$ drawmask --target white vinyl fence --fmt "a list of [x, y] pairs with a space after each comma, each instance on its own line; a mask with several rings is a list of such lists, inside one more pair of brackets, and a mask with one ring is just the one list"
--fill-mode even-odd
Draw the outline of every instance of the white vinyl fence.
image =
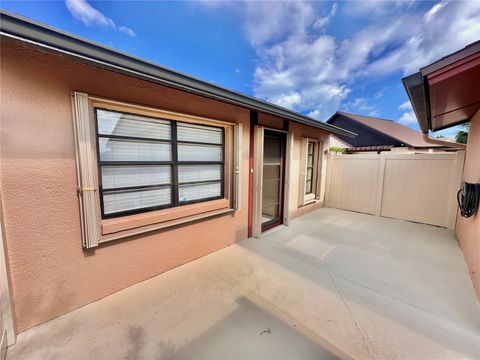
[[327, 166], [326, 207], [336, 208], [401, 219], [447, 227], [454, 229], [457, 210], [456, 194], [461, 185], [464, 156], [464, 150], [454, 153], [394, 154], [396, 153], [329, 155]]

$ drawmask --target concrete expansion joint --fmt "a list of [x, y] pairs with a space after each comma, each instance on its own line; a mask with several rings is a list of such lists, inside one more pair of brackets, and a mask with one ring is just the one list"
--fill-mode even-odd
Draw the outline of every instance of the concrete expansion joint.
[[363, 344], [363, 345], [369, 356], [370, 360], [375, 360], [375, 356], [373, 351], [370, 346], [367, 337], [363, 333], [359, 325], [349, 307], [348, 304], [339, 288], [336, 283], [334, 277], [334, 275], [329, 272], [327, 272], [327, 273], [331, 280], [334, 286], [336, 291], [339, 295], [354, 325], [362, 340]]
[[442, 315], [438, 313], [417, 305], [412, 303], [390, 295], [379, 291], [373, 288], [366, 286], [351, 279], [337, 274], [332, 273], [331, 275], [352, 283], [358, 286], [373, 292], [382, 296], [388, 297], [389, 298], [394, 301], [399, 302], [403, 304], [428, 313], [433, 315], [439, 317]]

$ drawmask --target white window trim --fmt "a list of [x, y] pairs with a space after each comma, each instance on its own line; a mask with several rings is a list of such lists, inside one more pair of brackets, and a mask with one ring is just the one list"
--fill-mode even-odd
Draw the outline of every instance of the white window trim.
[[260, 126], [255, 126], [254, 133], [254, 158], [253, 181], [253, 187], [252, 191], [254, 192], [253, 196], [252, 227], [252, 236], [257, 238], [261, 237], [262, 211], [263, 173], [264, 130], [264, 127]]
[[[323, 156], [324, 142], [320, 139], [305, 137], [301, 137], [300, 165], [298, 202], [298, 206], [301, 207], [315, 202], [320, 200], [322, 184], [323, 166]], [[306, 186], [306, 177], [308, 145], [309, 142], [314, 142], [316, 146], [314, 156], [317, 157], [314, 166], [315, 175], [316, 179], [315, 184], [315, 191], [307, 194], [305, 194]]]
[[[82, 243], [85, 248], [93, 248], [104, 242], [118, 239], [185, 223], [240, 210], [241, 206], [242, 137], [243, 133], [242, 125], [233, 123], [157, 109], [89, 96], [80, 92], [74, 92], [72, 101], [76, 156], [78, 193], [81, 223]], [[234, 170], [232, 175], [233, 187], [231, 194], [231, 208], [217, 210], [201, 214], [197, 214], [174, 221], [160, 222], [125, 231], [112, 235], [102, 235], [101, 226], [101, 214], [98, 188], [96, 143], [93, 116], [90, 101], [96, 101], [156, 112], [167, 119], [195, 122], [206, 122], [231, 126], [233, 130], [233, 164]]]
[[243, 136], [243, 127], [241, 123], [234, 125], [234, 176], [233, 180], [234, 184], [233, 205], [234, 209], [237, 211], [241, 210], [241, 200], [242, 196], [241, 191], [242, 164], [242, 160], [243, 154], [242, 150]]
[[96, 162], [95, 145], [93, 123], [91, 120], [93, 116], [90, 111], [88, 95], [84, 93], [74, 92], [73, 96], [74, 122], [76, 153], [78, 192], [80, 211], [82, 235], [82, 240], [84, 248], [92, 248], [98, 246], [101, 235], [100, 223], [101, 219], [100, 209], [98, 195], [98, 180], [96, 175], [97, 167]]

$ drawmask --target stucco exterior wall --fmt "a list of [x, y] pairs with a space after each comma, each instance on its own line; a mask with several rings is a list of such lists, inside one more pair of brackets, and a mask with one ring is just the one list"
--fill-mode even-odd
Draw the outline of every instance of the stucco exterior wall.
[[[249, 154], [250, 118], [249, 110], [96, 68], [66, 57], [48, 53], [9, 40], [1, 39], [1, 99], [0, 192], [3, 203], [5, 236], [17, 333], [151, 277], [229, 245], [248, 236]], [[81, 243], [80, 220], [77, 196], [77, 184], [71, 95], [74, 90], [103, 98], [243, 124], [242, 209], [235, 213], [106, 243], [91, 251], [83, 251]], [[289, 130], [294, 134], [292, 174], [299, 174], [302, 137], [318, 138], [328, 144], [328, 132], [295, 123], [289, 123]], [[298, 206], [299, 176], [292, 176], [289, 216], [293, 218], [323, 206], [326, 170], [326, 157], [323, 153], [321, 199], [304, 206]], [[280, 129], [284, 127], [284, 119], [259, 113], [259, 123], [267, 127]]]
[[[456, 234], [459, 240], [477, 296], [477, 298], [480, 302], [480, 212], [477, 215], [470, 218], [464, 218], [457, 214]], [[480, 182], [480, 109], [471, 120], [465, 159], [463, 179], [468, 182]]]
[[143, 280], [224, 247], [247, 237], [248, 157], [248, 146], [243, 146], [242, 210], [236, 213], [106, 244], [93, 251], [83, 252], [81, 244], [79, 214], [76, 190], [76, 172], [71, 97], [74, 90], [107, 98], [228, 121], [244, 123], [244, 144], [248, 144], [249, 128], [249, 111], [244, 109], [78, 63], [68, 58], [45, 53], [1, 39], [1, 119], [2, 123], [0, 189], [4, 207], [4, 223], [17, 331], [22, 331]]

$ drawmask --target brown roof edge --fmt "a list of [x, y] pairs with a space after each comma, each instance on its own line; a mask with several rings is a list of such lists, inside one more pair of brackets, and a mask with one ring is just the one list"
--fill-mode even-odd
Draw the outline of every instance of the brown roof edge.
[[433, 139], [429, 137], [428, 132], [426, 135], [424, 132], [423, 137], [426, 142], [427, 142], [438, 145], [452, 148], [466, 149], [466, 145], [464, 144], [459, 143], [455, 142], [451, 142], [438, 139]]
[[[466, 46], [466, 47], [448, 55], [426, 66], [421, 68], [418, 72], [402, 78], [402, 82], [406, 91], [411, 104], [416, 116], [419, 125], [423, 133], [427, 134], [432, 128], [430, 109], [430, 99], [428, 82], [426, 80], [426, 76], [438, 70], [448, 66], [456, 62], [461, 60], [470, 55], [480, 51], [480, 40]], [[466, 121], [462, 121], [458, 123], [460, 124]]]
[[[338, 111], [328, 121], [332, 120], [334, 116], [341, 115], [345, 116], [359, 124], [365, 126], [374, 131], [390, 137], [391, 138], [403, 143], [409, 147], [416, 148], [442, 147], [457, 148], [462, 148], [462, 145], [454, 142], [441, 141], [437, 141], [434, 139], [424, 137], [422, 133], [401, 124], [400, 124], [393, 120], [375, 117], [354, 114]], [[390, 129], [381, 128], [385, 125], [392, 128]]]
[[447, 55], [432, 63], [419, 69], [423, 76], [425, 76], [454, 63], [480, 51], [480, 40], [472, 43], [457, 51]]
[[417, 119], [417, 121], [421, 130], [423, 134], [428, 134], [430, 127], [430, 119], [428, 99], [428, 91], [427, 86], [424, 81], [424, 78], [421, 72], [418, 72], [401, 79]]
[[406, 143], [406, 145], [414, 147], [412, 145], [407, 143], [403, 140], [398, 138], [391, 134], [383, 132], [376, 128], [370, 125], [357, 120], [357, 119], [353, 118], [357, 116], [364, 117], [373, 119], [377, 120], [394, 122], [393, 121], [393, 120], [378, 118], [371, 117], [367, 116], [354, 114], [342, 111], [337, 111], [326, 121], [327, 123], [332, 120], [337, 116], [339, 115], [343, 115], [347, 117], [358, 124], [359, 124], [370, 129], [377, 133], [384, 135], [386, 135], [393, 139], [401, 142]]

